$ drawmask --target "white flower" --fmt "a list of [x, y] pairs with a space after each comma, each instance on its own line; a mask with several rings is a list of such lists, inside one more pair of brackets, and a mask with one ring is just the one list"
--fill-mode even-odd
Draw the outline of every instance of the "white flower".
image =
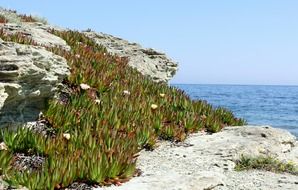
[[70, 138], [70, 134], [68, 133], [64, 133], [63, 136], [66, 140], [69, 140]]
[[7, 145], [3, 142], [1, 143], [0, 144], [0, 150], [7, 150], [8, 149]]
[[163, 97], [161, 98], [165, 97], [165, 94], [164, 93], [160, 93], [160, 97]]
[[125, 95], [130, 95], [130, 92], [128, 90], [124, 90], [123, 93]]
[[80, 84], [81, 89], [86, 90], [90, 89], [91, 87], [89, 85], [85, 84]]
[[75, 55], [76, 58], [80, 58], [80, 55], [78, 54]]
[[44, 116], [43, 112], [40, 112], [39, 114], [39, 118], [42, 118]]
[[156, 109], [159, 107], [155, 104], [152, 104], [151, 107], [151, 109], [155, 110]]
[[99, 105], [101, 102], [101, 100], [97, 99], [96, 98], [95, 103]]

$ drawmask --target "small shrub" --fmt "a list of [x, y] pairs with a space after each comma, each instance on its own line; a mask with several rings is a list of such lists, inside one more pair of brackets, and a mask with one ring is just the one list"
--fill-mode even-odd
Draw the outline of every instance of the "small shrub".
[[21, 15], [17, 15], [20, 17], [22, 22], [37, 22], [37, 21], [33, 16], [29, 15], [30, 16], [23, 14], [19, 14]]
[[292, 163], [288, 163], [282, 162], [272, 157], [268, 156], [261, 156], [254, 158], [246, 156], [240, 156], [242, 157], [238, 160], [236, 162], [235, 170], [238, 171], [254, 169], [257, 169], [269, 171], [277, 173], [284, 172], [290, 173], [294, 175], [298, 175], [298, 166]]
[[48, 20], [44, 17], [36, 16], [32, 16], [33, 20], [35, 20], [35, 22], [39, 22], [44, 24], [48, 24]]
[[7, 17], [5, 17], [2, 15], [0, 15], [0, 23], [7, 23], [8, 22], [6, 18]]

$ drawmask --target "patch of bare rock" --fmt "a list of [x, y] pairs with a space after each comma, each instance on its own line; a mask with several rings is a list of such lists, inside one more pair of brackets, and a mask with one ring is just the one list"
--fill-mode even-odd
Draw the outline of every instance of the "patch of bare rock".
[[155, 50], [151, 48], [144, 48], [140, 45], [136, 43], [132, 43], [120, 38], [107, 34], [101, 33], [89, 32], [85, 31], [84, 34], [92, 39], [97, 43], [105, 47], [110, 53], [115, 54], [122, 57], [127, 57], [129, 60], [128, 64], [132, 67], [135, 68], [144, 75], [149, 76], [156, 82], [166, 82], [172, 78], [175, 74], [178, 68], [178, 64], [166, 56], [166, 54]]
[[5, 126], [5, 124], [9, 125], [11, 123], [22, 123], [28, 121], [34, 121], [37, 117], [41, 110], [43, 110], [47, 99], [51, 98], [58, 89], [57, 86], [70, 72], [66, 60], [62, 57], [58, 56], [48, 51], [44, 47], [26, 45], [10, 42], [6, 42], [0, 39], [0, 125]]
[[160, 142], [159, 147], [153, 151], [142, 151], [138, 160], [137, 167], [143, 171], [142, 175], [134, 178], [121, 186], [117, 186], [97, 188], [99, 190], [168, 190], [210, 190], [208, 189], [221, 190], [239, 189], [248, 190], [264, 189], [277, 190], [284, 189], [293, 190], [298, 189], [298, 177], [287, 173], [281, 173], [279, 174], [266, 171], [257, 170], [243, 171], [239, 172], [234, 170], [236, 160], [242, 155], [246, 155], [254, 157], [261, 155], [272, 156], [286, 162], [290, 161], [298, 165], [298, 146], [296, 138], [287, 131], [266, 126], [247, 126], [245, 127], [227, 127], [222, 131], [213, 135], [202, 133], [193, 134], [182, 143]]

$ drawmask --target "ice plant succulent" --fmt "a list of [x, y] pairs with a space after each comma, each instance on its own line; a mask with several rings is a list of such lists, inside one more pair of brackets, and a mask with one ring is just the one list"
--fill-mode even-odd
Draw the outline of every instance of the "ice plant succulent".
[[6, 17], [5, 17], [2, 15], [0, 15], [0, 23], [7, 23], [7, 21]]
[[[70, 76], [65, 79], [65, 85], [72, 91], [64, 104], [54, 99], [49, 101], [43, 117], [54, 131], [55, 135], [47, 138], [30, 130], [19, 130], [15, 133], [5, 132], [0, 139], [4, 141], [7, 146], [8, 150], [0, 151], [0, 169], [7, 174], [6, 179], [14, 185], [22, 185], [32, 189], [49, 189], [66, 188], [75, 181], [81, 181], [91, 184], [109, 185], [123, 183], [136, 174], [136, 154], [143, 148], [151, 150], [157, 139], [162, 139], [174, 141], [183, 141], [189, 133], [204, 130], [211, 132], [217, 132], [223, 127], [229, 125], [243, 125], [245, 121], [237, 118], [228, 110], [221, 108], [214, 108], [205, 101], [193, 101], [182, 91], [162, 83], [155, 83], [149, 78], [142, 75], [136, 70], [128, 66], [128, 60], [108, 53], [105, 48], [97, 44], [83, 34], [75, 31], [59, 31], [51, 30], [52, 33], [64, 39], [71, 48], [71, 51], [65, 51], [58, 47], [47, 47], [48, 51], [64, 57], [68, 62], [71, 72]], [[30, 155], [41, 155], [45, 157], [45, 162], [42, 170], [26, 173], [21, 173], [11, 166], [13, 155], [19, 152]], [[37, 45], [32, 39], [20, 34], [9, 35], [4, 30], [0, 30], [0, 39], [24, 44]], [[154, 103], [148, 105], [148, 101]]]

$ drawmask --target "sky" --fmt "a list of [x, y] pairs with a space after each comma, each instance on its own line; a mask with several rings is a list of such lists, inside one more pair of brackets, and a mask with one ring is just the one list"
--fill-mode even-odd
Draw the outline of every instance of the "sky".
[[179, 69], [176, 75], [170, 82], [181, 84], [241, 84], [274, 85], [298, 85], [298, 0], [187, 0], [98, 0], [0, 0], [0, 6], [16, 10], [21, 13], [38, 15], [46, 18], [49, 23], [67, 28], [81, 30], [90, 28], [95, 31], [107, 33], [141, 44], [145, 47], [151, 47], [164, 52], [171, 58], [179, 63]]

